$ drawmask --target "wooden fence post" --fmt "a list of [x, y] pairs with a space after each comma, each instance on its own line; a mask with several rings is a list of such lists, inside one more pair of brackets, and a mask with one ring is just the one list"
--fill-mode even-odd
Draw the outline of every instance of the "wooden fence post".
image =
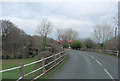
[[45, 61], [44, 57], [42, 57], [43, 61], [42, 62], [43, 69], [43, 73], [46, 74], [45, 65]]
[[24, 78], [24, 64], [22, 63], [19, 65], [21, 66], [20, 69], [20, 78], [21, 76], [23, 80]]
[[117, 49], [117, 58], [119, 55], [119, 51]]
[[62, 56], [61, 58], [61, 53], [59, 54], [60, 60], [61, 62]]
[[56, 67], [56, 54], [54, 54], [54, 64]]
[[65, 57], [66, 59], [66, 52], [64, 50], [63, 54], [64, 53], [63, 57], [64, 55], [63, 59]]
[[66, 52], [64, 50], [64, 54], [66, 58]]

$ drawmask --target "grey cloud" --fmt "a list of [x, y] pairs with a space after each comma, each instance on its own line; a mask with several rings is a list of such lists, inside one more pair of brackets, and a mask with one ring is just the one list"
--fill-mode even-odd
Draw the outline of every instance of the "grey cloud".
[[[68, 27], [73, 27], [79, 31], [80, 35], [83, 34], [85, 38], [89, 33], [90, 32], [92, 31], [95, 24], [100, 22], [103, 21], [111, 21], [112, 17], [117, 14], [117, 3], [111, 2], [112, 3], [107, 2], [101, 3], [103, 2], [93, 2], [75, 3], [71, 3], [67, 2], [63, 3], [47, 2], [30, 2], [32, 3], [27, 2], [24, 2], [20, 3], [2, 3], [3, 5], [3, 18], [8, 18], [9, 16], [9, 19], [14, 18], [12, 21], [16, 23], [20, 26], [22, 26], [19, 24], [24, 24], [23, 29], [29, 34], [35, 34], [32, 30], [30, 31], [29, 32], [27, 28], [25, 28], [29, 26], [30, 28], [37, 27], [32, 25], [37, 25], [38, 21], [42, 19], [43, 18], [47, 18], [51, 21], [52, 21], [55, 26], [54, 29], [55, 32], [55, 29], [61, 27], [61, 28]], [[32, 22], [37, 22], [37, 23], [32, 24]], [[20, 20], [20, 21], [18, 20], [19, 18]], [[23, 22], [25, 21], [26, 23]], [[18, 19], [15, 19], [16, 18]], [[34, 21], [35, 20], [37, 21]]]

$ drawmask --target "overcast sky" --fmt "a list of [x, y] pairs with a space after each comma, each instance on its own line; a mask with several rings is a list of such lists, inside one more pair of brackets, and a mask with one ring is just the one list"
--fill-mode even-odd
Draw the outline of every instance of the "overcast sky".
[[[2, 19], [10, 20], [11, 21], [19, 27], [17, 28], [19, 28], [23, 30], [28, 34], [32, 35], [36, 35], [36, 31], [35, 31], [37, 27], [37, 24], [39, 24], [40, 20], [44, 18], [48, 19], [50, 21], [54, 24], [53, 32], [50, 37], [52, 37], [56, 40], [55, 33], [56, 28], [68, 28], [70, 27], [74, 29], [79, 32], [79, 37], [82, 38], [89, 37], [96, 23], [107, 22], [111, 24], [112, 24], [113, 20], [111, 19], [116, 16], [117, 16], [118, 9], [117, 6], [117, 2], [3, 2], [2, 5]], [[1, 17], [1, 13], [0, 15]]]

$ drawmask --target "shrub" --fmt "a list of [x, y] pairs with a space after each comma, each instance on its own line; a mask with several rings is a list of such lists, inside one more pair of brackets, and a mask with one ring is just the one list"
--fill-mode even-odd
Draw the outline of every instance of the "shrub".
[[105, 44], [103, 43], [98, 43], [98, 44], [101, 49], [105, 49]]
[[22, 59], [22, 54], [19, 54], [18, 57], [18, 59]]
[[15, 56], [14, 54], [13, 59], [16, 59], [16, 55]]
[[9, 59], [9, 55], [6, 55], [6, 59]]
[[64, 49], [65, 48], [68, 48], [69, 46], [68, 42], [66, 41], [64, 41], [62, 45]]
[[89, 38], [86, 38], [83, 43], [84, 43], [84, 46], [88, 48], [94, 48], [95, 46], [95, 45], [94, 41]]
[[78, 40], [76, 40], [71, 43], [71, 47], [74, 49], [80, 49], [82, 47], [82, 43]]
[[0, 59], [2, 59], [2, 57], [4, 56], [0, 55]]
[[4, 56], [2, 54], [2, 59], [4, 59]]

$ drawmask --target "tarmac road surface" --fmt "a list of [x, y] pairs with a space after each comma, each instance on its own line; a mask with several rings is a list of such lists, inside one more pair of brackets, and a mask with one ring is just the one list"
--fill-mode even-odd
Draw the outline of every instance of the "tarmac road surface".
[[76, 50], [66, 50], [67, 55], [68, 53], [69, 58], [68, 62], [59, 70], [53, 75], [51, 79], [111, 79], [111, 81], [117, 81], [112, 79], [118, 79], [118, 59], [110, 56], [98, 54], [99, 53], [87, 52]]

